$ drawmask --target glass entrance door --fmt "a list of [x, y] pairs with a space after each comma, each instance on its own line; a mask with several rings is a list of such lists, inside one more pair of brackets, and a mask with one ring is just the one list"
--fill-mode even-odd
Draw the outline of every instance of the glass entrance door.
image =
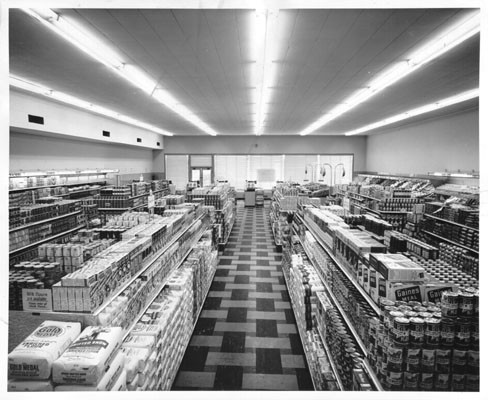
[[212, 168], [204, 167], [192, 167], [191, 172], [191, 181], [195, 181], [199, 182], [199, 187], [207, 186], [212, 184]]

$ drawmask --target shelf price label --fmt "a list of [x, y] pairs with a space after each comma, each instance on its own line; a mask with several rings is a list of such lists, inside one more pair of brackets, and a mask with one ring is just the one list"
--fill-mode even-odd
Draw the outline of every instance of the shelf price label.
[[22, 289], [22, 295], [23, 311], [52, 311], [52, 298], [51, 289]]

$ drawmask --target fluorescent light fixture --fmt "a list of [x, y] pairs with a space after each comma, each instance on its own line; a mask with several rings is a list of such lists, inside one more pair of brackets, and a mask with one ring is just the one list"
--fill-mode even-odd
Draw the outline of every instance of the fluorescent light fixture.
[[347, 98], [340, 104], [327, 112], [317, 120], [298, 133], [302, 136], [308, 135], [333, 120], [354, 108], [393, 84], [397, 82], [422, 66], [440, 56], [476, 34], [480, 31], [480, 14], [479, 9], [468, 13], [423, 45], [417, 48], [412, 52], [401, 57], [402, 61], [397, 62], [390, 67], [381, 72], [378, 76], [366, 84], [366, 88], [360, 89]]
[[410, 118], [455, 104], [475, 98], [479, 96], [479, 89], [473, 89], [450, 97], [410, 110], [362, 127], [345, 133], [346, 136], [356, 135], [362, 133], [388, 125], [392, 124], [396, 122]]
[[251, 25], [251, 32], [253, 40], [253, 57], [256, 61], [254, 73], [254, 86], [256, 87], [254, 103], [255, 107], [254, 134], [261, 135], [264, 129], [264, 122], [271, 96], [271, 88], [274, 82], [276, 73], [276, 68], [273, 61], [276, 51], [278, 18], [279, 10], [275, 9], [257, 9], [253, 17], [255, 19]]
[[[168, 136], [173, 136], [173, 134], [149, 124], [143, 122], [127, 116], [118, 113], [114, 111], [91, 103], [65, 93], [49, 89], [36, 83], [30, 82], [22, 78], [10, 75], [10, 86], [18, 88], [38, 94], [41, 94], [49, 98], [74, 106], [99, 114], [151, 131]], [[38, 88], [43, 88], [43, 90], [38, 90]]]
[[[62, 37], [93, 58], [97, 61], [102, 63], [115, 73], [157, 100], [159, 102], [208, 134], [214, 136], [218, 133], [204, 122], [167, 92], [165, 96], [160, 95], [154, 96], [156, 91], [158, 82], [137, 66], [122, 60], [113, 47], [108, 45], [83, 27], [78, 24], [70, 18], [66, 18], [56, 13], [49, 9], [35, 9], [23, 8], [22, 10]], [[100, 112], [99, 106], [94, 106], [92, 111]], [[110, 116], [113, 118], [121, 119], [118, 117]], [[119, 114], [111, 112], [111, 114]]]

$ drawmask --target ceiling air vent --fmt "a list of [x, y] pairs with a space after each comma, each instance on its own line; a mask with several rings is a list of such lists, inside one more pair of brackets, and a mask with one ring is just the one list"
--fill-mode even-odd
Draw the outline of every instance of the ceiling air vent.
[[104, 137], [110, 137], [110, 132], [108, 131], [103, 130], [102, 133]]
[[29, 113], [28, 118], [28, 122], [37, 124], [44, 125], [44, 118], [39, 116], [31, 115]]
[[160, 142], [157, 142], [157, 146], [160, 146]]
[[142, 142], [142, 139], [141, 138], [137, 138], [137, 142], [140, 143]]

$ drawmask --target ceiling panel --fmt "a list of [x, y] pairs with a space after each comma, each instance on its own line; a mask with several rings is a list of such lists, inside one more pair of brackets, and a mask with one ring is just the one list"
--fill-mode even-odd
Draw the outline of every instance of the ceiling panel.
[[[252, 10], [148, 9], [58, 9], [59, 13], [90, 29], [119, 50], [124, 60], [138, 65], [219, 133], [233, 135], [252, 134], [254, 115], [251, 78], [253, 69], [251, 19], [254, 15]], [[266, 132], [270, 134], [296, 134], [374, 77], [377, 73], [464, 12], [456, 9], [384, 9], [312, 10], [286, 9], [279, 12], [275, 81], [266, 119]], [[206, 135], [200, 130], [117, 76], [19, 10], [11, 9], [10, 14], [10, 69], [12, 73], [115, 110], [181, 135]], [[319, 130], [316, 134], [338, 134], [416, 106], [479, 85], [479, 40], [478, 36]]]

